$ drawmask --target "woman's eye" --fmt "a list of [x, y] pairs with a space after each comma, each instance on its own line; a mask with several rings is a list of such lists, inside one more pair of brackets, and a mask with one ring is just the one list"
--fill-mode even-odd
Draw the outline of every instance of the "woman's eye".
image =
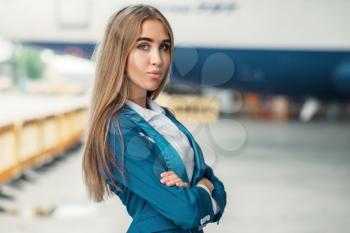
[[149, 45], [147, 44], [141, 44], [136, 47], [142, 50], [148, 50], [149, 49]]
[[165, 51], [169, 50], [170, 46], [167, 44], [161, 44], [160, 47], [160, 49]]

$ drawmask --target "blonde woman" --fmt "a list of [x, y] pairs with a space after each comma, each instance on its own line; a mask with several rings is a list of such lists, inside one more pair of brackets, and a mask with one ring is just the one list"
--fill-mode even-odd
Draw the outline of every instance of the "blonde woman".
[[189, 131], [165, 108], [160, 106], [154, 101], [162, 90], [169, 76], [171, 62], [173, 57], [174, 41], [172, 30], [167, 20], [156, 8], [145, 5], [132, 5], [124, 8], [112, 16], [107, 26], [104, 38], [100, 46], [97, 61], [96, 76], [90, 112], [89, 126], [84, 151], [83, 166], [84, 178], [90, 197], [98, 203], [114, 192], [120, 199], [133, 220], [127, 231], [131, 233], [150, 232], [172, 232], [176, 233], [203, 232], [203, 227], [209, 222], [218, 222], [222, 215], [226, 204], [226, 194], [222, 182], [213, 174], [213, 170], [206, 164], [199, 146]]

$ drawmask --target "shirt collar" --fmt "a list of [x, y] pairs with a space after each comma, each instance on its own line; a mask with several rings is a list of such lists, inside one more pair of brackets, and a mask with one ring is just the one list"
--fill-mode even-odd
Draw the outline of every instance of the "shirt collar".
[[150, 109], [141, 107], [141, 106], [130, 100], [126, 100], [126, 104], [130, 107], [140, 115], [147, 121], [156, 116], [161, 114], [165, 114], [165, 110], [159, 105], [154, 101], [148, 98], [146, 100]]

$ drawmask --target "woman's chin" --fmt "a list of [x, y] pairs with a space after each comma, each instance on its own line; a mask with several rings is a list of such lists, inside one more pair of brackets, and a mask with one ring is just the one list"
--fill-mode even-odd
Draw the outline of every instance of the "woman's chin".
[[154, 91], [159, 88], [160, 84], [161, 83], [156, 83], [148, 85], [147, 90], [150, 91]]
[[151, 87], [146, 90], [150, 91], [154, 91], [158, 89], [157, 88], [160, 86], [159, 85], [155, 87]]

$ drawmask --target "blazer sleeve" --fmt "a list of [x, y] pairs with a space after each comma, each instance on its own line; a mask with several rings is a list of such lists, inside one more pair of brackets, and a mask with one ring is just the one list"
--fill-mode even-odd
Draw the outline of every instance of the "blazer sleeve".
[[[117, 163], [123, 162], [125, 180], [121, 173], [114, 169], [113, 174], [118, 183], [122, 183], [125, 187], [146, 201], [158, 212], [162, 215], [171, 220], [177, 225], [184, 229], [189, 229], [194, 227], [201, 226], [213, 220], [214, 216], [211, 199], [210, 195], [203, 188], [195, 186], [190, 188], [185, 188], [174, 186], [170, 187], [165, 185], [160, 182], [160, 173], [166, 171], [161, 162], [154, 153], [152, 142], [146, 139], [145, 135], [141, 136], [134, 123], [129, 120], [118, 120], [120, 128], [117, 127], [115, 121], [111, 121], [108, 132], [108, 144], [116, 157]], [[124, 152], [124, 159], [121, 158], [122, 152]]]
[[212, 192], [212, 196], [215, 200], [217, 203], [219, 207], [219, 211], [214, 217], [211, 222], [217, 222], [218, 225], [220, 218], [221, 218], [223, 213], [226, 206], [226, 192], [223, 183], [215, 176], [212, 168], [206, 164], [206, 169], [204, 175], [207, 179], [211, 181], [214, 187], [214, 189]]

